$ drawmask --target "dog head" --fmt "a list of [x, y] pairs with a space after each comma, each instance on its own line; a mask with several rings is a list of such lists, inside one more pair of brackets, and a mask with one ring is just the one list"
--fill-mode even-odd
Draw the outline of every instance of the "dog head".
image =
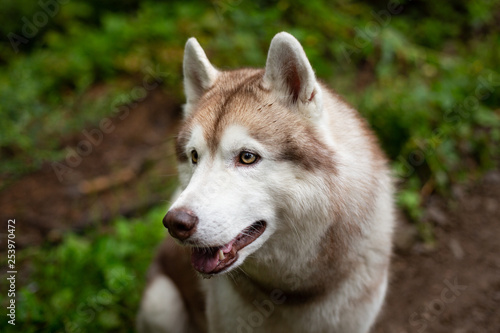
[[232, 71], [221, 71], [212, 66], [196, 39], [190, 38], [186, 44], [184, 58], [184, 85], [187, 101], [184, 110], [184, 124], [177, 138], [176, 148], [182, 192], [165, 216], [164, 223], [171, 235], [193, 249], [192, 262], [195, 269], [205, 275], [227, 272], [241, 265], [249, 257], [258, 259], [260, 249], [276, 232], [298, 227], [283, 225], [284, 215], [305, 214], [312, 208], [305, 208], [304, 201], [311, 202], [311, 196], [319, 196], [311, 183], [304, 175], [304, 171], [314, 174], [320, 168], [332, 168], [332, 158], [317, 132], [322, 120], [322, 92], [303, 49], [298, 41], [289, 34], [283, 32], [276, 35], [271, 43], [265, 69], [244, 69]]

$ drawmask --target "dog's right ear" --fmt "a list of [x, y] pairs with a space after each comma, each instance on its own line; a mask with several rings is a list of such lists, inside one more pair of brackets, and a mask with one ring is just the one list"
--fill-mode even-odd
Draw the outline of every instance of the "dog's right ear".
[[322, 91], [309, 61], [301, 45], [297, 39], [288, 33], [280, 32], [272, 39], [268, 54], [265, 71], [264, 80], [264, 84], [267, 88], [274, 89], [278, 94], [282, 100], [292, 106], [296, 106], [306, 117], [317, 118], [322, 112]]
[[191, 112], [193, 105], [196, 104], [199, 99], [204, 92], [213, 85], [218, 75], [217, 69], [211, 64], [196, 38], [189, 38], [185, 46], [183, 64], [184, 84], [184, 88], [187, 101], [184, 110], [184, 116], [187, 117]]

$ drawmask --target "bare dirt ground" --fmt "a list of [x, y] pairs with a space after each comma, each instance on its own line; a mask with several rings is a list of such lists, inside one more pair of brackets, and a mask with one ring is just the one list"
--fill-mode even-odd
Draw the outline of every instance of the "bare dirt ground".
[[[417, 240], [415, 227], [403, 221], [397, 234], [390, 286], [385, 306], [373, 333], [448, 332], [457, 333], [500, 332], [500, 172], [489, 172], [482, 181], [468, 187], [454, 187], [452, 200], [445, 200], [437, 196], [431, 196], [426, 205], [426, 218], [434, 225], [436, 244], [434, 249]], [[117, 214], [136, 215], [154, 205], [166, 200], [175, 175], [172, 140], [178, 120], [180, 108], [161, 92], [156, 91], [131, 111], [130, 115], [116, 126], [113, 132], [104, 136], [102, 143], [94, 147], [91, 154], [83, 158], [81, 164], [65, 175], [63, 182], [59, 181], [50, 164], [45, 165], [42, 169], [12, 183], [0, 193], [0, 219], [16, 217], [17, 225], [16, 240], [24, 247], [48, 241], [56, 243], [65, 231], [82, 229], [104, 223]], [[85, 138], [80, 132], [62, 141], [62, 146], [76, 147]]]
[[[102, 133], [103, 137], [99, 144], [92, 144], [91, 153], [86, 156], [81, 156], [81, 162], [73, 167], [66, 161], [59, 161], [65, 167], [59, 178], [52, 165], [47, 163], [38, 171], [28, 175], [12, 183], [0, 193], [0, 219], [16, 218], [16, 241], [20, 247], [40, 243], [45, 240], [58, 241], [63, 233], [69, 230], [81, 230], [94, 225], [104, 224], [113, 217], [119, 215], [136, 215], [152, 206], [168, 199], [168, 194], [176, 180], [174, 147], [172, 142], [180, 113], [180, 107], [159, 90], [154, 90], [143, 102], [129, 109], [128, 115], [122, 119], [116, 117], [112, 119], [114, 130], [109, 133]], [[80, 142], [91, 141], [80, 132], [62, 140], [61, 146], [76, 150]], [[94, 134], [94, 142], [99, 143], [98, 135]], [[90, 132], [99, 127], [94, 126], [86, 129]]]
[[422, 244], [417, 242], [408, 247], [408, 226], [403, 224], [402, 231], [396, 236], [400, 246], [395, 249], [390, 286], [385, 307], [374, 332], [382, 333], [436, 332], [467, 333], [500, 332], [500, 172], [496, 171], [487, 174], [482, 181], [468, 188], [455, 187], [454, 198], [450, 204], [438, 197], [430, 197], [426, 213], [428, 219], [435, 225], [436, 245], [435, 249], [427, 249]]

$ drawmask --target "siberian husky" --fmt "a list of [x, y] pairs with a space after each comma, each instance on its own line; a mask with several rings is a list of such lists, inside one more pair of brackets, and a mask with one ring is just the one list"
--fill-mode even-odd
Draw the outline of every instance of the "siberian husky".
[[349, 333], [368, 332], [381, 308], [387, 288], [393, 224], [393, 188], [387, 161], [369, 127], [356, 111], [317, 79], [301, 45], [292, 35], [283, 32], [276, 35], [271, 42], [265, 69], [246, 69], [223, 71], [214, 67], [195, 38], [190, 38], [185, 47], [183, 68], [185, 94], [184, 123], [175, 143], [182, 190], [163, 220], [171, 235], [161, 247], [151, 268], [138, 317], [138, 331], [143, 332], [229, 332], [338, 332]]

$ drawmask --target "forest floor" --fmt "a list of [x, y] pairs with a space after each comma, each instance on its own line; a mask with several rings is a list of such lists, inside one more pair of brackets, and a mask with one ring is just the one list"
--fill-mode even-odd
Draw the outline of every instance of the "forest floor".
[[479, 183], [466, 187], [454, 187], [454, 199], [448, 200], [435, 196], [430, 198], [425, 213], [434, 226], [436, 241], [435, 247], [430, 248], [417, 241], [413, 242], [411, 238], [415, 233], [410, 225], [402, 222], [396, 235], [396, 246], [392, 264], [392, 271], [386, 304], [374, 332], [385, 333], [433, 332], [452, 333], [469, 333], [500, 332], [500, 171], [489, 172]]

